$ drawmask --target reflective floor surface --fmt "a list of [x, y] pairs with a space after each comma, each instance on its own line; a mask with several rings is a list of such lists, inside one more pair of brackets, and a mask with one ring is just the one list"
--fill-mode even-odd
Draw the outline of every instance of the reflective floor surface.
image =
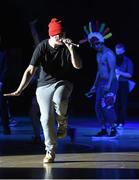
[[[44, 144], [35, 144], [32, 142], [33, 132], [30, 119], [27, 117], [15, 117], [17, 124], [11, 128], [12, 132], [11, 135], [2, 135], [2, 128], [0, 125], [0, 179], [139, 179], [139, 142], [138, 144], [139, 136], [139, 118], [130, 118], [126, 124], [124, 128], [118, 130], [118, 135], [114, 138], [105, 137], [101, 138], [95, 138], [94, 135], [98, 132], [99, 128], [95, 118], [87, 117], [73, 117], [69, 119], [70, 128], [74, 130], [74, 137], [71, 138], [70, 132], [67, 137], [63, 139], [58, 139], [58, 143], [55, 162], [50, 164], [43, 164], [42, 161], [45, 154], [44, 148]], [[43, 140], [43, 134], [42, 137]]]

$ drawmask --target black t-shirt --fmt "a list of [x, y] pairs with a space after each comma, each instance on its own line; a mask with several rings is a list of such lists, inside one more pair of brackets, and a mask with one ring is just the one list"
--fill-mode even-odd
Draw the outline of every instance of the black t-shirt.
[[73, 67], [71, 63], [71, 58], [70, 53], [66, 46], [63, 45], [59, 46], [56, 48], [51, 47], [48, 42], [48, 39], [44, 40], [36, 47], [36, 48], [33, 54], [30, 64], [37, 67], [40, 67], [40, 71], [38, 80], [37, 85], [37, 87], [43, 86], [45, 85], [54, 83], [60, 80], [70, 80], [70, 75], [72, 71]]

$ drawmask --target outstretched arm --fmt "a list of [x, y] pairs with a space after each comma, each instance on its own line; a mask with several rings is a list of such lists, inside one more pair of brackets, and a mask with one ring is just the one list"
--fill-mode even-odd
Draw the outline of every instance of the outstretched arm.
[[16, 91], [11, 93], [5, 94], [3, 95], [6, 96], [19, 96], [26, 87], [27, 87], [35, 73], [37, 69], [37, 67], [32, 66], [34, 65], [29, 65], [25, 71], [24, 73], [20, 84]]

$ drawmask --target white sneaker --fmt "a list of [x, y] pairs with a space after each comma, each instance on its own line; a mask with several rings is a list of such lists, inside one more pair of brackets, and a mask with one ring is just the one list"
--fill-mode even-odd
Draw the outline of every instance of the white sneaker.
[[118, 129], [122, 129], [124, 126], [121, 122], [117, 127]]
[[50, 163], [54, 162], [55, 157], [55, 153], [53, 152], [47, 152], [46, 155], [43, 160], [43, 163]]

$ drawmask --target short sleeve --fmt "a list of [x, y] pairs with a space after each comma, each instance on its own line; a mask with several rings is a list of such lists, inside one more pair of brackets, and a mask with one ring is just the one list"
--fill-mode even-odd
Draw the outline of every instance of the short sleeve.
[[44, 55], [44, 51], [45, 47], [44, 48], [44, 43], [42, 43], [38, 44], [38, 45], [35, 49], [32, 56], [30, 63], [30, 65], [32, 65], [38, 67], [39, 66]]

